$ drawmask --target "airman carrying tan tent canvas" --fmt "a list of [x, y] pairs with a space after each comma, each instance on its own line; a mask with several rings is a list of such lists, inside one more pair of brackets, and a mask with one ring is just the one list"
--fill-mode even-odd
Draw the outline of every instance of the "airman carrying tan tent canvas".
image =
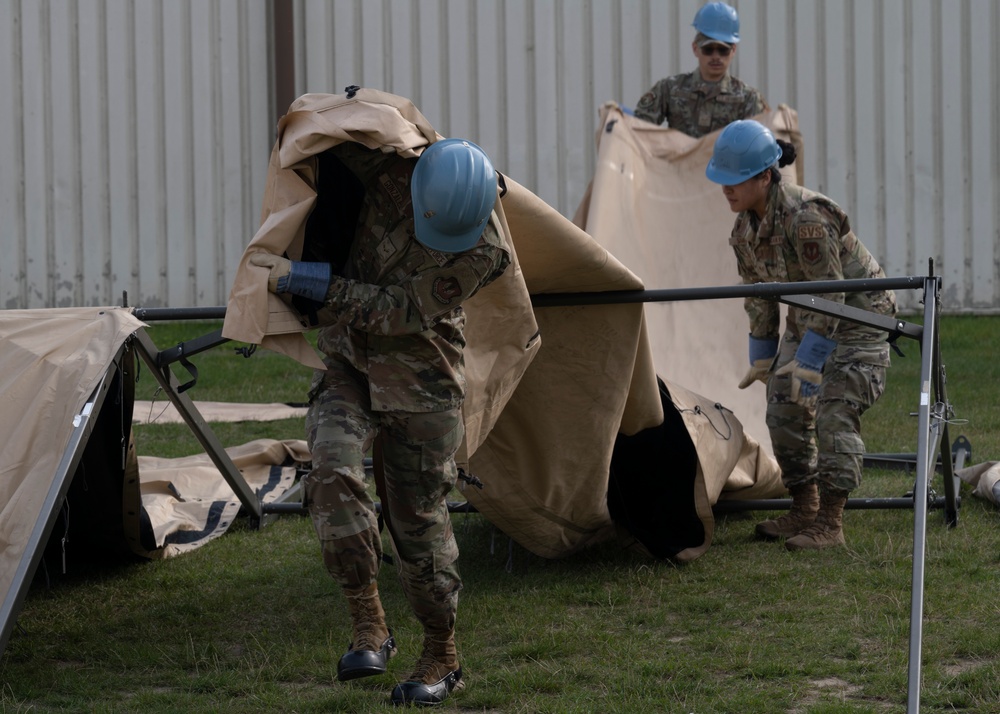
[[[466, 498], [482, 513], [532, 553], [558, 558], [615, 535], [607, 503], [608, 478], [617, 435], [632, 435], [663, 425], [663, 409], [642, 304], [584, 305], [532, 309], [531, 294], [642, 290], [643, 282], [607, 248], [510, 177], [502, 178], [494, 219], [517, 258], [509, 270], [467, 304], [467, 441], [459, 461], [484, 484], [482, 489], [465, 489]], [[308, 217], [325, 189], [317, 177], [318, 155], [342, 141], [355, 141], [373, 149], [417, 157], [427, 145], [442, 138], [408, 99], [362, 88], [347, 95], [305, 95], [294, 102], [281, 122], [271, 158], [260, 228], [244, 255], [230, 295], [223, 336], [272, 348], [317, 367], [318, 359], [301, 334], [309, 326], [288, 304], [266, 291], [266, 275], [248, 264], [248, 254], [261, 249], [299, 259], [308, 236]], [[736, 468], [741, 483], [755, 483], [762, 472], [774, 478], [774, 465], [756, 451], [757, 443], [749, 439], [749, 449], [755, 456], [750, 472], [740, 470], [750, 462], [737, 457], [701, 466], [716, 482], [725, 483]], [[728, 448], [737, 455], [745, 453], [742, 429]]]

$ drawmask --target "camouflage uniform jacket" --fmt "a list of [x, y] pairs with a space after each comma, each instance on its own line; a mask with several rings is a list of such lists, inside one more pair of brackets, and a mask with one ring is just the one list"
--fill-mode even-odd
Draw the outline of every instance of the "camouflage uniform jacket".
[[699, 70], [690, 73], [677, 75], [662, 79], [641, 97], [634, 113], [639, 118], [658, 124], [666, 120], [669, 127], [679, 130], [693, 137], [697, 138], [722, 128], [736, 120], [750, 118], [766, 110], [767, 105], [759, 91], [727, 73], [719, 82], [709, 82], [702, 79]]
[[[799, 186], [776, 183], [770, 188], [763, 220], [758, 220], [752, 211], [741, 212], [737, 218], [730, 240], [736, 255], [739, 273], [745, 285], [762, 282], [798, 282], [824, 280], [884, 278], [885, 274], [875, 259], [851, 230], [847, 216], [841, 208], [827, 197]], [[786, 328], [796, 337], [801, 338], [808, 329], [838, 342], [838, 354], [863, 362], [888, 365], [889, 359], [886, 331], [795, 307], [789, 307]], [[745, 298], [745, 308], [750, 320], [750, 333], [756, 337], [777, 337], [780, 329], [779, 302], [760, 298]], [[823, 294], [824, 298], [882, 315], [895, 315], [896, 308], [894, 291], [877, 291]]]
[[450, 254], [430, 250], [416, 240], [409, 183], [416, 160], [362, 148], [359, 144], [345, 143], [333, 149], [342, 163], [356, 175], [366, 190], [347, 264], [331, 281], [323, 308], [319, 311], [318, 345], [328, 365], [341, 359], [368, 376], [372, 410], [380, 411], [433, 412], [460, 407], [465, 394], [463, 327], [466, 319], [460, 304], [500, 275], [510, 262], [509, 252], [491, 220], [477, 244], [468, 251]]

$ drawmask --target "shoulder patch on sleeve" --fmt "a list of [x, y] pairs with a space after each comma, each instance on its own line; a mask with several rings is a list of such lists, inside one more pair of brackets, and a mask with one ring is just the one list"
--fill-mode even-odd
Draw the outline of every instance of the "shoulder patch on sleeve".
[[818, 242], [810, 240], [801, 244], [800, 253], [801, 256], [804, 261], [812, 264], [816, 263], [820, 260], [822, 253]]
[[812, 239], [822, 239], [826, 237], [826, 230], [823, 225], [814, 223], [799, 226], [797, 230], [797, 240], [802, 241]]
[[796, 240], [800, 257], [805, 263], [815, 264], [822, 260], [826, 248], [824, 244], [828, 236], [827, 228], [824, 224], [812, 222], [798, 225], [796, 229]]
[[456, 277], [436, 277], [433, 282], [431, 293], [435, 300], [444, 305], [450, 305], [455, 298], [462, 296], [460, 283]]

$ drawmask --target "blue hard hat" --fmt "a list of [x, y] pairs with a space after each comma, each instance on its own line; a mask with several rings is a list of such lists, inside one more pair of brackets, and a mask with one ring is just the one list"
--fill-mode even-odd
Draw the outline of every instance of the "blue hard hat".
[[444, 139], [428, 146], [417, 160], [411, 183], [411, 196], [413, 204], [416, 239], [429, 248], [446, 253], [461, 252], [472, 248], [482, 235], [497, 199], [497, 176], [491, 161], [486, 153], [474, 143], [461, 139]]
[[722, 2], [711, 2], [702, 6], [695, 15], [693, 26], [701, 33], [713, 39], [730, 44], [735, 44], [739, 42], [739, 19], [736, 9], [727, 4]]
[[737, 120], [726, 126], [719, 135], [715, 143], [712, 157], [706, 169], [706, 177], [713, 182], [726, 186], [739, 184], [759, 174], [775, 164], [782, 155], [782, 151], [770, 130], [755, 120]]

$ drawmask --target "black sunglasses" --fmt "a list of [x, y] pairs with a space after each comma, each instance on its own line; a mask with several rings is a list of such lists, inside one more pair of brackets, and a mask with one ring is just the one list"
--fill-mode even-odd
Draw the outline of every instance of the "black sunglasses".
[[709, 44], [701, 47], [700, 50], [704, 56], [712, 56], [713, 54], [717, 54], [722, 57], [725, 57], [731, 54], [732, 50], [731, 46], [720, 44]]

